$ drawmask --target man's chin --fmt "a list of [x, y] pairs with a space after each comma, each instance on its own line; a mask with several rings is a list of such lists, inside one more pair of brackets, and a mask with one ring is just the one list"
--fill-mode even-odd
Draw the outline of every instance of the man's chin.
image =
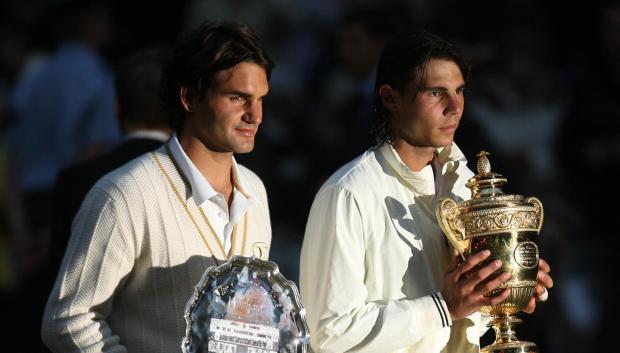
[[437, 144], [436, 148], [441, 148], [446, 147], [452, 145], [454, 140], [454, 136], [451, 136], [453, 137], [443, 139]]
[[251, 146], [246, 146], [238, 147], [234, 149], [233, 153], [238, 154], [246, 154], [252, 152], [254, 148], [254, 147], [253, 143]]

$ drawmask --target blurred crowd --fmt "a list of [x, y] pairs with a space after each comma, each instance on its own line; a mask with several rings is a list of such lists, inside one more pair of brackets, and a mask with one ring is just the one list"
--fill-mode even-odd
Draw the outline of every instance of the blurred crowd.
[[556, 285], [545, 303], [518, 328], [519, 338], [535, 341], [543, 352], [604, 351], [619, 327], [614, 299], [620, 294], [613, 284], [617, 267], [613, 260], [618, 243], [612, 223], [612, 200], [618, 193], [613, 183], [620, 165], [620, 15], [620, 4], [611, 2], [569, 4], [561, 1], [347, 0], [339, 1], [265, 0], [186, 0], [173, 2], [65, 0], [25, 0], [0, 3], [0, 304], [7, 320], [4, 342], [20, 342], [22, 352], [45, 352], [39, 337], [42, 310], [56, 275], [49, 235], [52, 219], [58, 211], [54, 190], [59, 171], [109, 151], [122, 142], [113, 77], [120, 62], [137, 49], [170, 47], [187, 32], [205, 20], [241, 21], [256, 29], [276, 63], [265, 104], [265, 116], [254, 153], [235, 157], [261, 177], [267, 187], [273, 228], [272, 258], [287, 278], [297, 281], [299, 253], [311, 200], [323, 181], [338, 167], [373, 145], [369, 131], [374, 118], [373, 88], [376, 62], [387, 39], [403, 28], [424, 27], [459, 45], [471, 61], [474, 76], [468, 84], [465, 111], [456, 140], [474, 168], [477, 151], [488, 150], [494, 171], [508, 177], [506, 192], [539, 197], [545, 207], [545, 220], [540, 241], [541, 254], [551, 265]]

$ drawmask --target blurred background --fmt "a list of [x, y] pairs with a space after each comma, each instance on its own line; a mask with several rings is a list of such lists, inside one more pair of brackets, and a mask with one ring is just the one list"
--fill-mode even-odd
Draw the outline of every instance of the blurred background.
[[[512, 0], [497, 1], [413, 0], [408, 1], [378, 0], [236, 0], [120, 1], [5, 0], [0, 3], [0, 303], [5, 319], [1, 351], [20, 341], [20, 352], [46, 352], [39, 337], [42, 309], [56, 275], [49, 238], [50, 220], [54, 211], [53, 192], [56, 176], [62, 168], [105, 153], [120, 143], [113, 78], [120, 61], [136, 50], [151, 47], [169, 48], [187, 32], [205, 20], [241, 21], [252, 26], [262, 37], [276, 64], [265, 105], [265, 117], [254, 153], [236, 158], [261, 176], [268, 190], [273, 229], [272, 257], [286, 277], [297, 282], [299, 255], [305, 223], [314, 194], [331, 172], [369, 147], [375, 65], [385, 42], [396, 32], [405, 28], [425, 28], [458, 45], [470, 59], [474, 75], [468, 84], [465, 114], [455, 140], [472, 163], [478, 150], [490, 151], [493, 170], [508, 177], [507, 192], [540, 197], [545, 207], [545, 222], [541, 236], [541, 256], [551, 264], [555, 283], [548, 301], [532, 315], [524, 315], [525, 323], [518, 328], [519, 338], [536, 342], [543, 353], [606, 351], [619, 329], [618, 308], [612, 298], [618, 298], [616, 251], [619, 235], [612, 223], [620, 154], [620, 4], [616, 2], [583, 2]], [[490, 343], [491, 335], [485, 335], [483, 345]]]

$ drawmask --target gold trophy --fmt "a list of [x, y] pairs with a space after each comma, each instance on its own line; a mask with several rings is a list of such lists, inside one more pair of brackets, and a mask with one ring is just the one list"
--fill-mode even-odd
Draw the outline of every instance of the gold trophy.
[[491, 172], [491, 166], [485, 151], [478, 153], [477, 169], [478, 174], [471, 178], [466, 185], [472, 192], [472, 199], [458, 203], [449, 198], [442, 198], [436, 211], [439, 224], [451, 244], [464, 258], [483, 250], [489, 250], [491, 254], [481, 267], [497, 259], [502, 260], [502, 266], [496, 274], [504, 271], [512, 274], [512, 278], [484, 296], [495, 296], [505, 288], [510, 288], [511, 292], [507, 299], [500, 304], [482, 307], [480, 311], [493, 317], [489, 324], [495, 331], [496, 337], [495, 343], [480, 350], [486, 353], [521, 353], [540, 352], [534, 343], [517, 340], [514, 328], [522, 320], [514, 315], [525, 308], [533, 295], [537, 279], [539, 256], [537, 241], [543, 222], [543, 208], [541, 202], [535, 197], [526, 198], [520, 195], [505, 195], [500, 187], [508, 181], [502, 175]]

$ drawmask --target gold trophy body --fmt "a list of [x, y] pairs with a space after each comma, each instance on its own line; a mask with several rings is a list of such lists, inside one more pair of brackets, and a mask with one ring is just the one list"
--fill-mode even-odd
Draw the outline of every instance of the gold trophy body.
[[491, 254], [481, 267], [496, 259], [502, 260], [502, 267], [497, 270], [497, 274], [505, 271], [512, 274], [511, 279], [485, 295], [494, 296], [506, 287], [511, 289], [509, 297], [501, 303], [493, 306], [483, 307], [479, 311], [493, 316], [489, 326], [495, 330], [496, 336], [495, 343], [480, 350], [487, 353], [523, 353], [538, 352], [538, 348], [534, 343], [518, 340], [515, 334], [514, 326], [523, 321], [514, 315], [525, 307], [534, 293], [534, 288], [537, 282], [539, 255], [537, 242], [544, 216], [542, 204], [537, 198], [503, 194], [500, 187], [508, 181], [500, 175], [491, 172], [490, 163], [487, 158], [488, 153], [484, 152], [478, 153], [477, 174], [468, 181], [467, 185], [472, 191], [472, 199], [458, 203], [449, 198], [442, 198], [437, 209], [437, 216], [439, 224], [453, 247], [464, 257], [471, 255], [483, 250], [489, 250]]

